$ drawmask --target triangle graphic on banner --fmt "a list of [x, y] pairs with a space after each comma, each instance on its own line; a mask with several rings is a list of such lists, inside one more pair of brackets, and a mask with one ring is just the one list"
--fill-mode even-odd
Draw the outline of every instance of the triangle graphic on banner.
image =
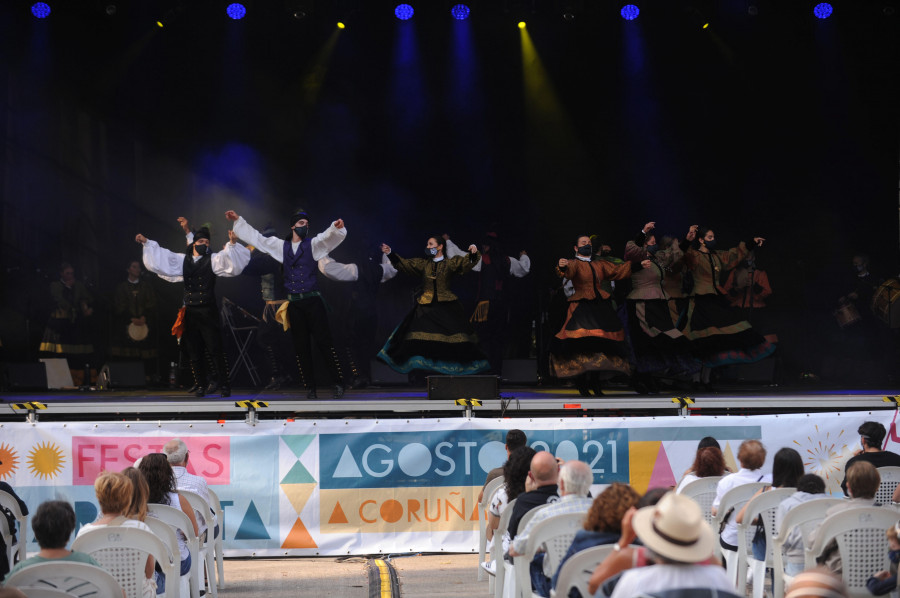
[[236, 539], [255, 540], [264, 539], [270, 539], [270, 537], [256, 507], [252, 501], [251, 501], [237, 532], [234, 537]]
[[314, 478], [303, 465], [300, 461], [297, 461], [285, 477], [281, 480], [281, 484], [303, 484], [314, 483], [317, 481]]
[[328, 521], [329, 524], [345, 524], [349, 522], [340, 504], [340, 502], [336, 502], [335, 507]]
[[676, 485], [676, 480], [666, 453], [664, 446], [661, 445], [657, 457], [649, 483], [648, 488], [670, 487]]
[[297, 458], [300, 458], [311, 443], [315, 439], [315, 435], [283, 435], [281, 438], [293, 452]]
[[479, 505], [476, 503], [474, 506], [472, 513], [470, 517], [470, 521], [479, 521]]
[[730, 471], [735, 472], [739, 471], [740, 467], [739, 467], [730, 447], [730, 443], [726, 442], [726, 445], [723, 451], [723, 454], [725, 461], [726, 466]]
[[644, 494], [648, 490], [653, 470], [661, 445], [661, 441], [634, 441], [629, 443], [629, 468], [631, 485], [638, 494]]
[[310, 484], [282, 484], [281, 488], [289, 500], [294, 509], [299, 516], [304, 507], [312, 494], [316, 486], [315, 482]]
[[293, 548], [317, 548], [317, 545], [300, 519], [297, 519], [294, 525], [283, 543], [282, 548], [288, 549]]
[[362, 476], [361, 472], [349, 448], [348, 444], [344, 450], [332, 477], [335, 478], [361, 478]]

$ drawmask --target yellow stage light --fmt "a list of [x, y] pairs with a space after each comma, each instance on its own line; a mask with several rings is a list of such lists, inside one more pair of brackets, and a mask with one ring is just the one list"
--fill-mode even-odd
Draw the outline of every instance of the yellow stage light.
[[523, 29], [527, 28], [526, 27], [526, 23], [524, 21], [520, 21], [518, 24], [518, 28]]
[[164, 26], [164, 25], [161, 21], [157, 21], [156, 24], [159, 28], [163, 28]]
[[342, 22], [338, 22], [337, 25], [338, 28], [341, 29], [345, 29], [346, 27], [346, 25]]
[[707, 29], [709, 27], [709, 23], [707, 22], [702, 25], [702, 29]]

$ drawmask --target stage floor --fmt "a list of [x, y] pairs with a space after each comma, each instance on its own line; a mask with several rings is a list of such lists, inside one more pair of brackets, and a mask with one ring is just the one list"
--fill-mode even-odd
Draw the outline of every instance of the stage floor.
[[[397, 386], [348, 390], [342, 399], [332, 400], [330, 388], [321, 388], [318, 400], [307, 400], [301, 390], [265, 391], [236, 388], [228, 399], [215, 395], [198, 398], [178, 390], [120, 390], [116, 391], [78, 390], [0, 393], [0, 421], [23, 421], [29, 414], [29, 403], [38, 402], [47, 408], [33, 410], [39, 420], [226, 420], [245, 419], [251, 409], [259, 419], [406, 418], [466, 416], [466, 408], [449, 400], [429, 400], [426, 389]], [[625, 386], [604, 389], [604, 396], [582, 397], [575, 389], [562, 387], [513, 386], [500, 388], [500, 396], [472, 408], [472, 417], [614, 417], [677, 415], [737, 415], [897, 409], [894, 397], [900, 398], [900, 389], [844, 389], [800, 386], [792, 388], [774, 387], [723, 386], [710, 393], [682, 391], [640, 396]], [[689, 397], [693, 404], [685, 402], [683, 397]]]

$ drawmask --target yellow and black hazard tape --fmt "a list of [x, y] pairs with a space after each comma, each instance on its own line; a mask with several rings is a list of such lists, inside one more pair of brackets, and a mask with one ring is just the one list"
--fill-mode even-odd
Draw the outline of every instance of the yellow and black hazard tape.
[[673, 397], [671, 402], [679, 404], [683, 409], [691, 405], [695, 404], [694, 398], [683, 396], [685, 397]]
[[268, 407], [268, 402], [256, 400], [241, 400], [239, 401], [235, 401], [235, 406], [241, 408], [256, 408], [256, 409]]
[[12, 409], [17, 410], [43, 410], [48, 409], [46, 405], [40, 402], [36, 401], [30, 401], [32, 402], [16, 403], [11, 404]]
[[382, 559], [370, 559], [367, 564], [369, 587], [368, 598], [399, 598], [400, 594], [398, 577], [396, 571], [390, 562]]
[[455, 404], [460, 406], [473, 407], [478, 407], [482, 406], [481, 400], [472, 398], [471, 399], [461, 398], [455, 400]]
[[886, 402], [890, 403], [892, 402], [899, 406], [900, 406], [900, 396], [886, 396], [883, 398], [883, 402]]

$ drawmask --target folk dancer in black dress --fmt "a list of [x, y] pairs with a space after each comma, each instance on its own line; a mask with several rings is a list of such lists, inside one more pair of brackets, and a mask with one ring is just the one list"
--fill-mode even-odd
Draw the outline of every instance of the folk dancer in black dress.
[[306, 387], [308, 400], [317, 398], [312, 348], [313, 341], [324, 356], [330, 370], [334, 390], [333, 398], [343, 397], [345, 389], [341, 365], [333, 342], [328, 320], [327, 310], [318, 285], [318, 260], [324, 258], [340, 244], [347, 235], [343, 220], [337, 219], [323, 232], [311, 238], [309, 234], [309, 215], [304, 209], [297, 209], [290, 217], [291, 233], [283, 239], [263, 236], [234, 211], [226, 211], [226, 217], [235, 223], [234, 230], [238, 237], [271, 256], [282, 264], [284, 281], [288, 302], [279, 308], [277, 317], [290, 332], [296, 353], [301, 383]]
[[378, 354], [378, 358], [397, 371], [403, 373], [419, 370], [451, 375], [474, 374], [487, 371], [490, 367], [485, 355], [478, 346], [478, 339], [460, 301], [450, 289], [450, 278], [470, 272], [481, 256], [474, 244], [469, 246], [467, 256], [448, 257], [444, 255], [445, 244], [442, 237], [434, 236], [427, 239], [425, 258], [402, 258], [393, 253], [388, 245], [382, 244], [382, 250], [397, 270], [409, 275], [421, 278], [423, 286], [415, 307], [394, 331]]
[[142, 277], [142, 261], [136, 259], [128, 262], [127, 279], [117, 285], [114, 296], [115, 327], [112, 332], [113, 342], [109, 353], [113, 358], [144, 360], [147, 375], [158, 374], [155, 370], [155, 361], [158, 354], [155, 321], [157, 302], [156, 294], [150, 281]]
[[141, 234], [136, 235], [136, 241], [143, 245], [143, 259], [145, 267], [168, 282], [184, 282], [184, 331], [183, 335], [190, 359], [196, 388], [195, 396], [202, 397], [207, 393], [206, 382], [200, 379], [201, 373], [200, 362], [206, 349], [216, 362], [217, 384], [212, 390], [219, 390], [222, 397], [231, 396], [229, 372], [224, 351], [220, 318], [215, 295], [216, 277], [233, 277], [239, 275], [250, 260], [250, 252], [244, 247], [235, 243], [237, 237], [229, 230], [229, 241], [221, 252], [210, 253], [210, 233], [206, 227], [194, 232], [193, 239], [185, 254], [177, 254], [161, 247]]
[[[74, 270], [71, 264], [64, 262], [59, 267], [60, 280], [50, 283], [50, 291], [54, 304], [54, 309], [50, 315], [39, 350], [43, 352], [67, 358], [69, 367], [73, 370], [73, 374], [80, 373], [86, 359], [89, 362], [94, 350], [90, 338], [89, 324], [93, 311], [92, 305], [93, 299], [85, 284], [75, 279]], [[90, 380], [83, 383], [89, 384]]]

